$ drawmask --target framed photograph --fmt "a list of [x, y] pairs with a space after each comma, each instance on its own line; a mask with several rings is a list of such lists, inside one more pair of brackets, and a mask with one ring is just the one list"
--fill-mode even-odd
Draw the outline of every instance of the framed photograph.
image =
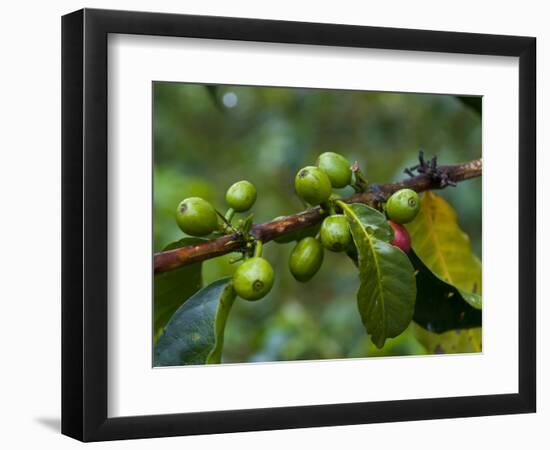
[[62, 238], [62, 433], [83, 441], [93, 441], [536, 412], [536, 178], [535, 38], [248, 19], [83, 9], [62, 19]]

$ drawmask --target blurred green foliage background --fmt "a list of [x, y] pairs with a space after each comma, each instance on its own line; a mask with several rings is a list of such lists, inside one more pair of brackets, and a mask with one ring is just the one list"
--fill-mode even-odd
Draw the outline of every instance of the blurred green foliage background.
[[[443, 165], [481, 157], [481, 114], [455, 96], [309, 89], [232, 86], [209, 86], [192, 84], [155, 82], [153, 87], [154, 103], [154, 248], [156, 252], [183, 236], [174, 219], [176, 206], [184, 197], [199, 196], [211, 201], [219, 211], [225, 212], [224, 196], [226, 189], [235, 181], [246, 179], [257, 185], [258, 199], [253, 209], [257, 223], [304, 210], [303, 205], [294, 193], [294, 177], [300, 167], [315, 163], [317, 155], [325, 151], [337, 151], [352, 161], [357, 160], [370, 182], [385, 183], [405, 177], [402, 169], [416, 164], [420, 148], [428, 158], [435, 154]], [[238, 362], [337, 358], [389, 355], [425, 354], [426, 350], [416, 339], [411, 328], [395, 339], [389, 339], [382, 350], [376, 349], [367, 336], [357, 310], [355, 296], [358, 285], [357, 270], [345, 255], [327, 252], [320, 272], [307, 284], [297, 283], [289, 273], [287, 263], [293, 244], [268, 243], [263, 254], [274, 265], [276, 282], [270, 294], [257, 303], [237, 299], [226, 327], [223, 362]], [[470, 236], [475, 253], [481, 258], [481, 179], [476, 179], [439, 192], [456, 208], [461, 227]], [[203, 273], [205, 285], [234, 271], [229, 255], [204, 262]], [[352, 191], [340, 189], [339, 194], [346, 195]]]

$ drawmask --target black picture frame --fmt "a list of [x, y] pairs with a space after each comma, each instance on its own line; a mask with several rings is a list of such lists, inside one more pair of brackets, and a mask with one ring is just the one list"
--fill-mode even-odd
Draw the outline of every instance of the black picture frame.
[[[83, 441], [92, 441], [261, 430], [417, 420], [535, 412], [536, 402], [536, 38], [525, 37], [264, 20], [85, 9], [62, 17], [62, 433]], [[107, 38], [109, 33], [285, 43], [519, 57], [519, 290], [518, 294], [519, 360], [519, 393], [446, 398], [438, 398], [207, 412], [108, 418], [107, 342], [107, 197]]]

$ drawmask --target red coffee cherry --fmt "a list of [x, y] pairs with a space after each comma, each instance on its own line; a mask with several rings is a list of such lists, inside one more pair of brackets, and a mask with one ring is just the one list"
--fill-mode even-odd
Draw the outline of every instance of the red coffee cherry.
[[391, 244], [399, 248], [406, 253], [411, 249], [411, 239], [410, 235], [407, 230], [403, 225], [397, 223], [390, 220], [388, 222], [392, 228], [394, 233], [394, 237]]

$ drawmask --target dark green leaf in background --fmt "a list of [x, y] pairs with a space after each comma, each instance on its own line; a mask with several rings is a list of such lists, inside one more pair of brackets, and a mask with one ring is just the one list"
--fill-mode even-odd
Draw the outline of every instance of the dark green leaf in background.
[[[154, 339], [156, 340], [161, 333], [163, 328], [180, 305], [184, 302], [202, 287], [202, 276], [201, 263], [197, 263], [192, 265], [179, 268], [171, 271], [165, 272], [155, 275], [154, 280]], [[165, 251], [188, 246], [196, 244], [205, 241], [201, 239], [187, 237], [170, 244], [162, 250]]]
[[473, 307], [463, 298], [462, 291], [444, 281], [432, 272], [411, 249], [408, 253], [409, 258], [417, 271], [416, 280], [417, 294], [413, 321], [428, 330], [437, 333], [458, 329], [467, 329], [481, 326], [482, 315], [480, 310]]
[[154, 355], [154, 366], [197, 365], [211, 363], [220, 363], [226, 320], [236, 295], [231, 284], [231, 277], [216, 281], [199, 291], [183, 304], [172, 317], [164, 329], [155, 346]]
[[223, 104], [222, 103], [220, 99], [220, 95], [218, 86], [216, 85], [205, 85], [208, 95], [214, 105], [220, 112], [224, 112]]
[[349, 222], [352, 235], [358, 254], [360, 285], [357, 295], [358, 306], [362, 321], [373, 342], [378, 348], [382, 348], [386, 339], [397, 336], [405, 330], [412, 320], [416, 295], [414, 269], [404, 252], [388, 243], [375, 237], [382, 236], [387, 238], [387, 233], [382, 232], [385, 228], [377, 215], [368, 213], [375, 220], [370, 223], [365, 214], [367, 207], [351, 206], [339, 202]]
[[475, 111], [476, 111], [480, 116], [482, 112], [482, 97], [480, 96], [457, 96], [457, 97], [461, 102]]

